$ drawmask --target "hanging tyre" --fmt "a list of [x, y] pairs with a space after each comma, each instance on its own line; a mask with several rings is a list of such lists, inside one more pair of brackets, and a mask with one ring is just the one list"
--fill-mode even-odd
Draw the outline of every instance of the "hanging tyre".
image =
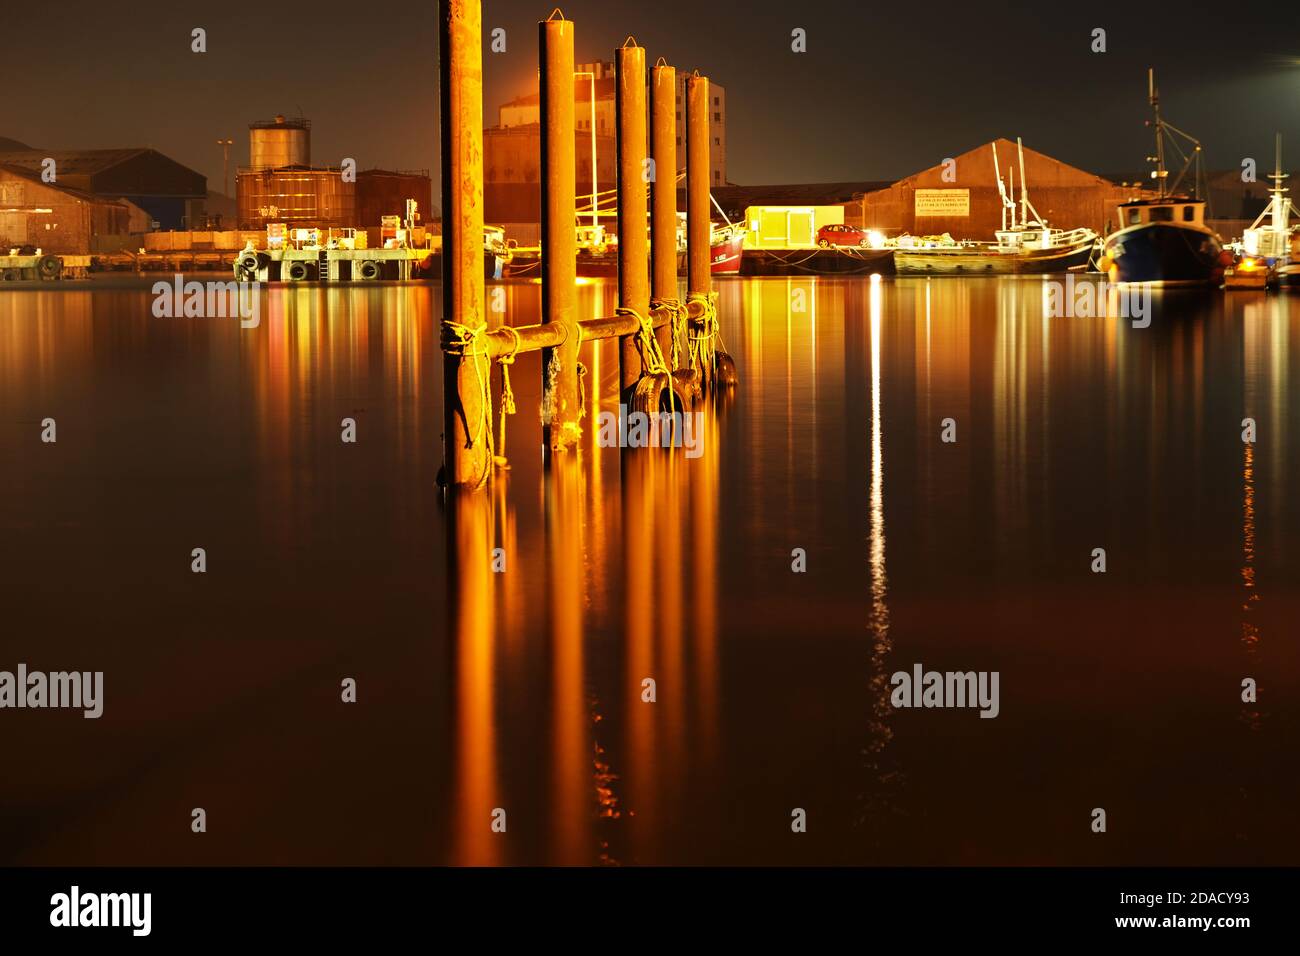
[[358, 265], [358, 279], [365, 281], [376, 281], [382, 277], [382, 269], [380, 263], [374, 260], [363, 260]]
[[254, 253], [245, 253], [236, 261], [236, 278], [243, 281], [255, 281], [259, 270], [259, 263], [258, 256]]
[[38, 260], [37, 267], [38, 274], [41, 279], [50, 280], [56, 279], [62, 273], [62, 261], [59, 257], [52, 255], [45, 255]]
[[297, 282], [309, 280], [312, 276], [313, 268], [311, 263], [299, 260], [295, 260], [288, 265], [285, 270], [286, 277], [288, 281]]

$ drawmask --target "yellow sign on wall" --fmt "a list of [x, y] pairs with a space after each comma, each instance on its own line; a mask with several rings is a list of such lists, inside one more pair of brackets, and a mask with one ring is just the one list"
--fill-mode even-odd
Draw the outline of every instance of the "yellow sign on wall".
[[915, 194], [915, 217], [969, 217], [969, 189], [916, 189]]

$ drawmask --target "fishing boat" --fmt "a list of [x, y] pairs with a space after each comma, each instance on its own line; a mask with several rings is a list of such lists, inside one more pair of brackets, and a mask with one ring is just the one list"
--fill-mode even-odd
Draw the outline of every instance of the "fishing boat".
[[934, 274], [973, 275], [1040, 274], [1085, 269], [1089, 265], [1098, 241], [1098, 234], [1088, 227], [1065, 230], [1049, 227], [1028, 198], [1021, 140], [1017, 138], [1020, 172], [1020, 201], [1014, 201], [1014, 169], [1008, 169], [1009, 188], [1002, 178], [996, 148], [993, 143], [994, 169], [1002, 202], [1000, 229], [996, 230], [994, 242], [955, 240], [946, 234], [939, 237], [915, 237], [906, 235], [892, 241], [895, 271], [901, 275]]
[[1235, 262], [1224, 271], [1224, 288], [1259, 288], [1272, 283], [1280, 288], [1300, 289], [1300, 223], [1295, 222], [1297, 211], [1283, 184], [1287, 178], [1281, 167], [1281, 137], [1279, 133], [1276, 138], [1276, 157], [1275, 172], [1268, 177], [1273, 181], [1269, 204], [1233, 247]]
[[[1118, 205], [1120, 229], [1106, 238], [1099, 267], [1115, 283], [1154, 283], [1164, 285], [1191, 285], [1218, 284], [1225, 266], [1222, 243], [1216, 233], [1205, 224], [1206, 202], [1202, 197], [1201, 142], [1161, 119], [1154, 70], [1149, 70], [1149, 98], [1153, 111], [1156, 143], [1155, 168], [1151, 174], [1159, 189], [1157, 198], [1135, 199]], [[1170, 186], [1165, 161], [1167, 145], [1183, 160], [1183, 167]], [[1190, 191], [1184, 184], [1191, 170]]]

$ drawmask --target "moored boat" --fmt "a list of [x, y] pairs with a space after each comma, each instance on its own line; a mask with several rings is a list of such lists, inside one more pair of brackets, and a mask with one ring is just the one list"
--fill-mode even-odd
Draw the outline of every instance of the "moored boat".
[[[1153, 70], [1149, 72], [1149, 97], [1153, 109], [1156, 146], [1154, 178], [1160, 191], [1156, 198], [1137, 198], [1119, 205], [1120, 229], [1106, 238], [1099, 267], [1114, 282], [1171, 285], [1217, 284], [1224, 272], [1223, 249], [1219, 236], [1205, 224], [1206, 201], [1201, 198], [1200, 142], [1161, 120]], [[1168, 172], [1165, 167], [1166, 142], [1186, 161], [1171, 187], [1167, 185]], [[1189, 171], [1193, 171], [1190, 192], [1181, 189]], [[1190, 154], [1184, 153], [1179, 140], [1190, 147]]]
[[1024, 172], [1023, 151], [1018, 155], [1021, 173], [1021, 192], [1018, 204], [1014, 199], [1014, 171], [1009, 169], [1010, 190], [1003, 181], [994, 144], [994, 169], [1002, 202], [1002, 220], [993, 242], [953, 240], [950, 236], [934, 237], [903, 236], [893, 242], [895, 271], [901, 275], [987, 275], [1038, 274], [1087, 269], [1098, 241], [1097, 233], [1085, 227], [1068, 230], [1049, 227], [1028, 198]]
[[1289, 290], [1300, 286], [1300, 225], [1294, 221], [1296, 210], [1283, 184], [1287, 178], [1281, 167], [1281, 138], [1279, 133], [1276, 139], [1276, 171], [1268, 176], [1274, 182], [1268, 206], [1244, 232], [1241, 240], [1232, 245], [1238, 259], [1224, 273], [1224, 288], [1261, 288], [1268, 284]]

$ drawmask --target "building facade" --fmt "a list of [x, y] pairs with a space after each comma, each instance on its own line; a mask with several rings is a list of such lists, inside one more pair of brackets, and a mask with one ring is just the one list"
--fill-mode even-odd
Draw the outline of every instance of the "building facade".
[[[498, 108], [498, 125], [484, 130], [486, 218], [492, 223], [536, 223], [540, 216], [541, 141], [539, 92], [519, 96]], [[615, 64], [600, 60], [576, 64], [574, 82], [575, 112], [576, 189], [580, 206], [588, 203], [593, 187], [593, 147], [596, 192], [613, 189], [616, 184], [617, 93]], [[726, 92], [723, 86], [710, 82], [710, 181], [715, 188], [726, 185]], [[678, 72], [676, 98], [677, 142], [677, 174], [685, 169], [685, 96], [686, 74]]]
[[133, 210], [137, 216], [140, 211], [125, 201], [108, 200], [69, 186], [43, 182], [40, 176], [21, 166], [0, 163], [0, 254], [7, 254], [10, 249], [31, 246], [48, 253], [82, 255], [97, 251], [103, 240], [128, 234], [131, 230]]
[[0, 153], [0, 163], [25, 169], [39, 176], [47, 170], [53, 170], [54, 184], [67, 187], [107, 200], [125, 199], [148, 212], [161, 229], [186, 229], [205, 217], [206, 177], [151, 149], [66, 150], [32, 149]]
[[[990, 240], [1001, 224], [1003, 206], [994, 169], [993, 146], [997, 146], [997, 158], [1004, 183], [1014, 169], [1014, 195], [1018, 214], [1022, 180], [1015, 142], [1003, 138], [980, 146], [885, 187], [864, 193], [846, 204], [845, 222], [880, 231], [887, 236], [948, 234], [957, 239]], [[1089, 227], [1103, 234], [1115, 228], [1118, 204], [1132, 197], [1135, 191], [1025, 147], [1023, 152], [1029, 199], [1047, 224], [1059, 228]]]
[[236, 201], [239, 230], [261, 230], [271, 223], [283, 223], [292, 228], [336, 229], [378, 227], [383, 215], [404, 216], [406, 198], [417, 200], [422, 217], [431, 214], [432, 187], [428, 171], [392, 171], [376, 169], [358, 171], [345, 179], [343, 168], [311, 166], [310, 123], [307, 119], [288, 119], [279, 114], [271, 120], [249, 124], [249, 165], [240, 167], [236, 177]]

